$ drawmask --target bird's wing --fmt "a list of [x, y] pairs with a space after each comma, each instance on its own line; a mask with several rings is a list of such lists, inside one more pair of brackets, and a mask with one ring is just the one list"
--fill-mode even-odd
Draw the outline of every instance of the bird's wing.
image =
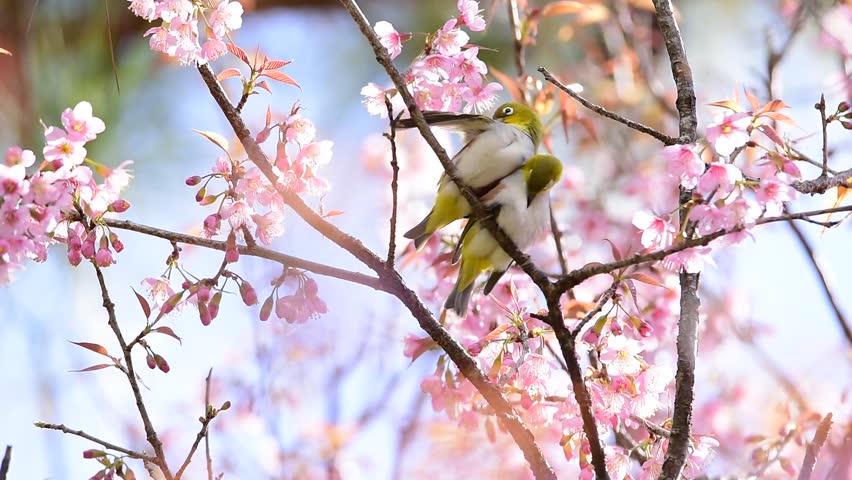
[[[435, 111], [424, 111], [423, 115], [429, 125], [436, 126], [461, 133], [465, 138], [465, 143], [474, 136], [489, 128], [489, 126], [497, 122], [491, 118], [483, 115], [456, 113]], [[403, 118], [398, 121], [396, 125], [399, 128], [414, 128], [416, 125], [412, 118]]]

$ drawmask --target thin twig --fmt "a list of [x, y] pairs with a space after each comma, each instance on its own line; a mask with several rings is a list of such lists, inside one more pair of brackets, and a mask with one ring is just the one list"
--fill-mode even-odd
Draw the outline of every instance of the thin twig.
[[116, 337], [122, 350], [126, 368], [126, 376], [132, 389], [138, 411], [142, 420], [147, 439], [154, 450], [155, 458], [151, 461], [161, 469], [167, 480], [174, 480], [167, 463], [162, 444], [153, 426], [144, 403], [133, 364], [131, 352], [122, 334], [118, 324], [114, 303], [111, 301], [103, 274], [99, 266], [93, 262], [101, 291], [104, 307], [108, 314], [108, 324]]
[[557, 257], [559, 261], [560, 269], [562, 275], [566, 275], [568, 271], [567, 261], [562, 246], [562, 234], [554, 215], [552, 205], [552, 201], [551, 199], [550, 209], [550, 226], [552, 235], [557, 253]]
[[6, 480], [8, 472], [10, 467], [12, 447], [11, 445], [7, 445], [5, 449], [4, 455], [2, 461], [0, 464], [0, 480]]
[[396, 135], [396, 120], [394, 116], [393, 108], [389, 97], [385, 95], [385, 103], [388, 114], [390, 133], [385, 135], [389, 141], [391, 149], [391, 159], [390, 163], [392, 170], [392, 179], [391, 183], [392, 199], [392, 213], [390, 219], [390, 226], [389, 243], [386, 263], [389, 267], [393, 268], [395, 261], [397, 219], [398, 203], [398, 184], [399, 168], [397, 156]]
[[827, 127], [828, 123], [826, 113], [826, 106], [824, 94], [821, 94], [819, 103], [815, 104], [815, 108], [820, 112], [822, 128], [822, 170], [821, 177], [827, 177], [828, 173], [828, 160], [827, 137]]
[[[205, 457], [208, 480], [213, 480], [213, 475], [212, 460], [209, 441], [210, 437], [209, 433], [204, 436], [205, 446]], [[211, 383], [212, 373], [212, 368], [211, 366], [205, 381], [205, 405], [211, 405], [210, 400]]]
[[[237, 245], [241, 254], [271, 260], [286, 266], [305, 270], [320, 275], [331, 277], [366, 286], [381, 291], [388, 291], [378, 278], [363, 274], [333, 267], [277, 252], [277, 251], [258, 246], [247, 246]], [[199, 246], [224, 252], [227, 248], [226, 242], [174, 232], [124, 220], [109, 219], [105, 218], [102, 222], [111, 228], [123, 229], [165, 239], [179, 243]]]
[[673, 145], [679, 143], [679, 139], [669, 136], [643, 124], [626, 118], [586, 99], [570, 88], [560, 82], [544, 67], [539, 67], [538, 70], [544, 77], [549, 82], [566, 93], [588, 109], [600, 115], [611, 119], [639, 132], [649, 135], [666, 145]]
[[[212, 374], [212, 367], [208, 372], [205, 383], [206, 382], [204, 406], [205, 413], [203, 417], [200, 417], [201, 428], [196, 437], [183, 463], [175, 475], [175, 480], [180, 480], [184, 472], [189, 465], [202, 439], [208, 438], [208, 427], [213, 418], [215, 418], [218, 412], [214, 409], [210, 403], [210, 382]], [[208, 478], [212, 479], [212, 470], [210, 469], [209, 452], [209, 445], [207, 449], [208, 467]]]
[[38, 422], [34, 425], [39, 428], [54, 430], [80, 437], [100, 445], [107, 449], [122, 453], [130, 457], [147, 461], [159, 465], [157, 458], [138, 452], [119, 446], [88, 434], [83, 431], [70, 429], [63, 424], [53, 424]]
[[615, 281], [601, 296], [598, 300], [594, 308], [587, 312], [570, 334], [575, 339], [577, 338], [585, 325], [596, 315], [601, 312], [602, 309], [605, 305], [615, 294], [619, 285], [619, 281]]
[[517, 0], [508, 0], [507, 4], [511, 30], [513, 35], [514, 57], [517, 70], [517, 74], [519, 78], [523, 76], [525, 72], [525, 59], [523, 33]]
[[788, 221], [788, 224], [795, 235], [813, 267], [816, 272], [823, 290], [833, 309], [836, 320], [850, 345], [852, 348], [852, 330], [845, 316], [841, 310], [838, 302], [829, 285], [824, 273], [817, 260], [814, 250], [803, 233], [793, 221]]
[[812, 441], [808, 444], [798, 478], [798, 480], [810, 480], [812, 474], [815, 466], [817, 457], [822, 447], [826, 441], [832, 425], [832, 414], [830, 411], [821, 421], [815, 433]]

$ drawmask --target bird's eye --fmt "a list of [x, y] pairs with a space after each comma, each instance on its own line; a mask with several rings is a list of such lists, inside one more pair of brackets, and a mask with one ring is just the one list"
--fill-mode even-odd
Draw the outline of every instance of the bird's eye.
[[514, 109], [512, 107], [508, 106], [504, 108], [503, 111], [504, 116], [508, 116], [513, 114], [514, 113]]

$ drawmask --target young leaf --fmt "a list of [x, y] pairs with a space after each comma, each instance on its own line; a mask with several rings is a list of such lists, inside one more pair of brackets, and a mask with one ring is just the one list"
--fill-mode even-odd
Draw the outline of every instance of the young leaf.
[[661, 287], [667, 290], [671, 290], [668, 287], [652, 277], [642, 273], [633, 273], [627, 277], [631, 279], [654, 286]]
[[178, 336], [175, 333], [170, 327], [166, 326], [163, 326], [156, 328], [152, 331], [164, 334], [172, 337], [176, 339], [182, 344], [182, 339]]
[[622, 260], [623, 256], [619, 249], [617, 247], [613, 242], [608, 239], [603, 239], [610, 244], [611, 250], [614, 260], [618, 261]]
[[145, 315], [146, 319], [150, 318], [151, 310], [150, 306], [147, 300], [141, 295], [132, 288], [136, 296]]
[[69, 342], [71, 343], [87, 349], [89, 350], [107, 357], [111, 358], [106, 349], [98, 344], [86, 342]]
[[268, 60], [264, 65], [264, 70], [275, 70], [283, 67], [293, 62], [292, 60], [288, 61], [274, 60]]
[[243, 62], [248, 65], [250, 65], [247, 55], [245, 51], [239, 47], [228, 42], [226, 45], [227, 50], [232, 54], [237, 57]]
[[283, 83], [289, 84], [300, 89], [302, 88], [292, 78], [285, 74], [281, 72], [275, 71], [266, 71], [261, 75]]
[[97, 364], [83, 369], [76, 370], [72, 370], [70, 371], [76, 373], [94, 371], [106, 368], [116, 366], [112, 364]]
[[194, 129], [193, 130], [206, 138], [227, 153], [228, 153], [229, 147], [228, 141], [220, 135], [214, 132], [205, 131]]
[[226, 79], [239, 76], [242, 74], [238, 69], [234, 68], [228, 68], [219, 73], [216, 78], [220, 82]]

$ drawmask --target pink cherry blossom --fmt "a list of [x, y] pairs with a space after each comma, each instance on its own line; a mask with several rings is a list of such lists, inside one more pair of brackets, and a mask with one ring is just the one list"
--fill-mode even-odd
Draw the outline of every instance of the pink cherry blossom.
[[286, 122], [286, 141], [295, 142], [301, 145], [306, 145], [315, 139], [316, 131], [312, 122], [298, 114], [289, 116]]
[[12, 146], [7, 149], [6, 160], [7, 165], [11, 166], [20, 165], [26, 168], [32, 166], [35, 162], [35, 154], [30, 150], [24, 150], [17, 146]]
[[380, 41], [387, 51], [391, 59], [395, 59], [400, 54], [402, 50], [403, 35], [402, 35], [396, 31], [392, 24], [386, 21], [379, 21], [374, 25], [374, 30]]
[[745, 112], [737, 113], [726, 113], [721, 117], [717, 119], [717, 123], [712, 124], [707, 127], [706, 134], [707, 140], [712, 144], [715, 151], [720, 155], [726, 156], [731, 154], [735, 149], [744, 145], [749, 141], [750, 135], [747, 129], [752, 124], [752, 116]]
[[372, 115], [378, 115], [386, 119], [388, 114], [385, 102], [387, 91], [373, 83], [369, 83], [361, 89], [360, 94], [365, 98], [361, 101], [366, 107], [368, 112]]
[[703, 194], [707, 195], [715, 191], [718, 196], [724, 196], [731, 192], [739, 181], [743, 179], [742, 172], [734, 164], [719, 162], [718, 161], [710, 164], [706, 171], [699, 180], [698, 185], [698, 190]]
[[83, 101], [77, 104], [73, 109], [68, 108], [61, 114], [61, 121], [63, 125], [68, 133], [68, 139], [72, 141], [87, 142], [95, 139], [97, 135], [105, 130], [105, 123], [99, 118], [92, 115], [92, 107], [89, 102]]
[[672, 271], [678, 272], [682, 269], [688, 273], [700, 273], [703, 269], [705, 264], [715, 265], [710, 255], [712, 251], [712, 247], [695, 247], [678, 252], [668, 256], [660, 262], [663, 267]]
[[470, 87], [463, 95], [464, 100], [469, 104], [465, 107], [465, 111], [473, 110], [478, 113], [490, 110], [496, 99], [496, 93], [503, 90], [503, 86], [498, 83], [492, 82], [484, 86]]
[[252, 219], [256, 225], [255, 236], [263, 243], [267, 245], [271, 244], [273, 238], [283, 235], [283, 214], [276, 210], [271, 210], [263, 215], [256, 214], [252, 215]]
[[623, 375], [631, 375], [639, 372], [641, 368], [641, 364], [638, 355], [645, 349], [638, 341], [628, 338], [624, 335], [611, 335], [606, 338], [606, 342], [602, 350], [600, 357], [601, 362], [605, 364], [607, 368], [607, 373], [612, 376]]
[[50, 126], [46, 129], [45, 134], [46, 144], [43, 150], [44, 160], [51, 161], [58, 160], [63, 164], [78, 165], [82, 163], [86, 157], [87, 153], [83, 142], [71, 140], [65, 131], [59, 128]]
[[784, 173], [780, 173], [776, 176], [762, 179], [758, 187], [755, 191], [756, 198], [759, 203], [767, 208], [770, 214], [779, 214], [783, 209], [783, 203], [797, 198], [798, 192], [790, 186], [792, 178], [788, 175]]
[[632, 222], [633, 225], [642, 231], [641, 243], [645, 248], [658, 249], [662, 249], [672, 245], [677, 229], [666, 219], [652, 215], [645, 211], [639, 211], [634, 214]]
[[663, 148], [660, 154], [663, 159], [667, 162], [667, 171], [670, 176], [679, 180], [681, 186], [688, 189], [694, 188], [698, 183], [699, 177], [704, 173], [705, 167], [705, 163], [694, 150], [695, 145], [673, 145]]
[[157, 0], [130, 0], [130, 4], [129, 9], [136, 15], [148, 21], [154, 21], [159, 17]]
[[254, 213], [251, 207], [243, 200], [237, 200], [221, 209], [221, 215], [223, 220], [227, 220], [233, 230], [238, 230], [249, 222]]
[[479, 2], [472, 0], [458, 0], [457, 5], [458, 9], [461, 13], [459, 17], [459, 24], [465, 25], [472, 31], [481, 31], [485, 29], [486, 25], [484, 18], [481, 14], [482, 10], [479, 9]]
[[225, 42], [218, 38], [208, 38], [201, 47], [200, 57], [205, 62], [209, 62], [217, 59], [224, 55], [228, 52]]
[[244, 11], [242, 6], [238, 1], [222, 0], [208, 16], [208, 23], [214, 35], [220, 38], [224, 37], [230, 32], [240, 28], [242, 24], [242, 15]]
[[452, 56], [460, 53], [462, 47], [468, 43], [469, 39], [468, 34], [456, 27], [457, 19], [450, 19], [445, 23], [443, 27], [436, 32], [436, 36], [433, 41], [433, 46], [440, 54]]

